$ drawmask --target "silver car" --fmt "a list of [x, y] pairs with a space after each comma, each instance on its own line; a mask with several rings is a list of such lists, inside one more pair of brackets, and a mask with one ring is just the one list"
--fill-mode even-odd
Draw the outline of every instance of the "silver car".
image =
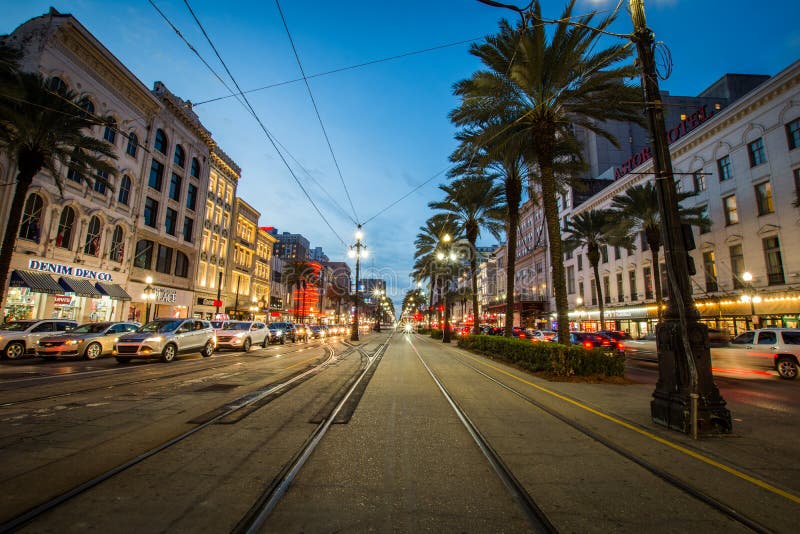
[[34, 354], [37, 343], [43, 337], [68, 331], [78, 326], [77, 322], [71, 320], [51, 319], [36, 320], [32, 319], [9, 322], [0, 325], [0, 350], [5, 358], [12, 359], [18, 359], [28, 354]]
[[121, 335], [136, 331], [140, 325], [127, 322], [100, 322], [98, 323], [87, 323], [79, 326], [73, 330], [64, 334], [48, 336], [41, 338], [36, 346], [36, 355], [44, 359], [55, 359], [59, 357], [79, 357], [89, 360], [93, 360], [112, 353], [114, 344]]
[[228, 348], [247, 352], [252, 345], [260, 345], [265, 348], [269, 343], [270, 332], [266, 324], [261, 322], [241, 321], [228, 321], [222, 330], [216, 330], [217, 342], [217, 349]]
[[775, 369], [781, 378], [788, 379], [796, 379], [798, 375], [798, 361], [800, 357], [800, 329], [772, 328], [766, 328], [744, 332], [731, 341], [730, 348], [715, 349], [712, 353], [713, 365], [739, 367], [757, 370]]
[[212, 355], [216, 346], [216, 337], [211, 324], [207, 321], [196, 319], [166, 318], [168, 319], [157, 319], [146, 324], [133, 333], [122, 335], [115, 344], [113, 354], [119, 363], [128, 363], [134, 358], [146, 358], [159, 357], [164, 362], [172, 362], [178, 354], [189, 353], [200, 353], [204, 358]]

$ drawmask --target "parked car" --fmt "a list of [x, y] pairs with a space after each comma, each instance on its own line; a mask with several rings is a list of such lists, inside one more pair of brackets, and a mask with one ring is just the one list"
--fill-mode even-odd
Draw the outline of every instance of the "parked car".
[[547, 342], [552, 341], [556, 334], [556, 332], [549, 330], [532, 330], [527, 333], [532, 342]]
[[216, 346], [217, 350], [225, 348], [248, 352], [251, 346], [260, 344], [265, 348], [269, 342], [269, 330], [266, 324], [261, 322], [247, 321], [228, 321], [222, 330], [216, 330]]
[[512, 329], [512, 336], [521, 339], [526, 339], [527, 336], [525, 332], [521, 327], [515, 326]]
[[[619, 354], [619, 350], [616, 344], [611, 342], [610, 338], [589, 332], [570, 332], [570, 344], [575, 345], [580, 345], [587, 349], [599, 348], [610, 354]], [[553, 340], [554, 342], [558, 342], [558, 336], [556, 335]], [[624, 348], [622, 353], [624, 356]]]
[[187, 353], [200, 353], [204, 358], [212, 355], [216, 346], [216, 337], [210, 322], [196, 319], [165, 318], [152, 321], [139, 328], [136, 332], [121, 336], [115, 345], [113, 353], [119, 363], [127, 363], [134, 358], [150, 358], [158, 356], [164, 362], [172, 362], [178, 354]]
[[712, 360], [715, 365], [727, 363], [724, 360], [731, 359], [735, 363], [744, 364], [747, 368], [764, 369], [775, 369], [781, 378], [788, 379], [796, 379], [798, 375], [798, 358], [800, 358], [800, 329], [766, 328], [743, 332], [731, 342], [732, 349], [716, 349], [712, 354]]
[[619, 339], [610, 335], [599, 332], [595, 334], [599, 340], [601, 344], [601, 348], [612, 348], [616, 355], [624, 357], [625, 355], [625, 346], [622, 339]]
[[285, 341], [290, 340], [293, 342], [297, 342], [297, 335], [295, 326], [293, 323], [283, 322], [274, 322], [269, 324], [270, 331], [280, 335], [281, 337], [281, 343], [285, 343]]
[[67, 332], [78, 326], [77, 321], [57, 319], [48, 319], [38, 320], [33, 319], [29, 320], [21, 320], [0, 324], [0, 350], [5, 358], [12, 359], [18, 359], [28, 354], [34, 354], [36, 346], [40, 339], [46, 336]]
[[121, 335], [136, 331], [141, 325], [129, 322], [101, 322], [83, 324], [72, 330], [61, 334], [42, 337], [36, 346], [36, 353], [38, 357], [45, 359], [55, 359], [59, 357], [78, 357], [88, 360], [92, 360], [112, 354], [115, 343]]
[[308, 329], [306, 325], [302, 324], [294, 324], [295, 330], [296, 341], [301, 341], [308, 342], [310, 338], [310, 334]]
[[319, 325], [309, 325], [307, 329], [308, 334], [311, 339], [321, 339], [325, 337], [325, 331], [323, 327]]

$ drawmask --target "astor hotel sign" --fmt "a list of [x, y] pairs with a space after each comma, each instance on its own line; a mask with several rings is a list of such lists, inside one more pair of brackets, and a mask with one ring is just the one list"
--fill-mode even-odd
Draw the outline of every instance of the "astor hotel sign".
[[[690, 132], [713, 116], [714, 110], [707, 110], [706, 105], [702, 105], [694, 112], [688, 115], [676, 126], [667, 131], [667, 137], [670, 144], [676, 141]], [[614, 171], [614, 179], [617, 180], [652, 158], [650, 147], [644, 147], [642, 150], [632, 156]]]
[[104, 282], [114, 282], [110, 273], [72, 266], [31, 259], [28, 264], [29, 269], [42, 272], [68, 276], [73, 276], [77, 278], [82, 278]]

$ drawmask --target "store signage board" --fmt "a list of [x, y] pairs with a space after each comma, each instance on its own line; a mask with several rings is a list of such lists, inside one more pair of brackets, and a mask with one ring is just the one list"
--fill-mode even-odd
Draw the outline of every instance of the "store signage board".
[[28, 268], [35, 271], [75, 277], [106, 282], [113, 282], [113, 278], [110, 273], [66, 265], [48, 262], [40, 260], [31, 259], [28, 263]]

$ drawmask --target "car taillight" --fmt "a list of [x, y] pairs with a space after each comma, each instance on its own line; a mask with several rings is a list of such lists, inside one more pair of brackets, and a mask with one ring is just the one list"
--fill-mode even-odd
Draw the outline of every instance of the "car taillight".
[[522, 333], [520, 333], [519, 336], [520, 339], [525, 339], [526, 337], [526, 335]]
[[618, 344], [618, 349], [623, 350], [625, 349], [625, 346], [621, 343]]
[[588, 341], [584, 341], [583, 344], [585, 348], [589, 349], [593, 348], [593, 346], [592, 342], [587, 340]]
[[610, 341], [608, 339], [605, 339], [601, 341], [603, 346], [608, 346], [610, 345]]

